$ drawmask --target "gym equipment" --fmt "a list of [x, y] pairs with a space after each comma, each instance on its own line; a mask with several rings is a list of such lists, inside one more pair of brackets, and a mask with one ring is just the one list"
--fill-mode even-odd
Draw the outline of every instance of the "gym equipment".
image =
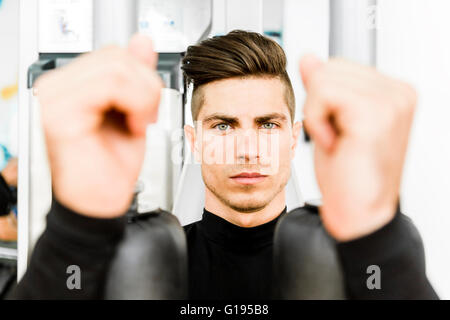
[[[125, 236], [113, 261], [107, 284], [106, 297], [112, 299], [145, 298], [183, 298], [185, 281], [185, 244], [175, 217], [166, 212], [171, 210], [183, 225], [200, 219], [203, 205], [203, 184], [198, 164], [186, 163], [185, 145], [182, 135], [172, 136], [173, 129], [181, 130], [188, 113], [184, 110], [187, 94], [179, 67], [186, 46], [208, 36], [211, 29], [212, 5], [210, 0], [183, 1], [133, 0], [96, 0], [94, 7], [81, 0], [70, 2], [78, 5], [78, 9], [93, 17], [93, 24], [81, 30], [77, 37], [73, 37], [75, 30], [71, 28], [70, 20], [76, 21], [77, 17], [64, 8], [68, 1], [42, 0], [21, 5], [21, 60], [19, 79], [20, 90], [19, 103], [24, 107], [19, 109], [20, 130], [19, 155], [19, 207], [18, 280], [22, 277], [35, 242], [46, 225], [44, 218], [49, 209], [51, 201], [51, 180], [39, 118], [39, 108], [32, 91], [33, 82], [43, 73], [66, 64], [78, 54], [95, 49], [112, 41], [124, 45], [135, 30], [150, 34], [154, 38], [159, 57], [158, 70], [167, 87], [163, 91], [158, 124], [148, 130], [151, 136], [139, 181], [143, 188], [137, 198], [137, 208], [127, 227]], [[277, 296], [284, 299], [307, 298], [345, 298], [340, 269], [333, 246], [333, 241], [325, 232], [318, 215], [311, 206], [300, 207], [304, 204], [294, 172], [287, 186], [287, 200], [288, 210], [296, 209], [280, 220], [275, 237], [275, 268], [280, 277]], [[375, 4], [375, 0], [330, 0], [330, 55], [353, 56], [351, 42], [362, 38], [345, 36], [351, 31], [367, 37], [363, 51], [358, 51], [356, 59], [367, 63], [374, 63], [374, 30], [355, 28], [353, 17], [367, 6]], [[36, 37], [36, 32], [45, 33], [45, 19], [41, 16], [48, 14], [53, 4], [58, 6], [60, 37]], [[171, 161], [173, 147], [178, 145], [183, 160], [180, 164]], [[252, 0], [262, 16], [262, 1]], [[226, 19], [229, 26], [238, 27], [237, 19]], [[66, 41], [80, 39], [79, 43], [73, 42], [69, 53]], [[256, 31], [262, 32], [262, 17], [257, 22]], [[226, 9], [238, 7], [237, 2], [232, 0]], [[161, 244], [168, 251], [162, 252], [157, 244]], [[160, 29], [155, 29], [154, 23], [160, 23]], [[156, 151], [161, 157], [151, 157]], [[177, 252], [169, 257], [167, 252]], [[173, 14], [177, 10], [183, 14]]]
[[138, 214], [135, 200], [134, 205], [127, 214], [128, 223], [123, 237], [112, 260], [106, 281], [105, 292], [105, 299], [143, 299], [147, 300], [154, 299], [187, 299], [187, 284], [188, 279], [187, 268], [187, 252], [185, 234], [176, 217], [168, 212], [161, 210]]
[[276, 227], [274, 239], [274, 296], [278, 299], [346, 299], [342, 270], [335, 247], [335, 240], [327, 233], [320, 220], [317, 206], [307, 204], [290, 212], [281, 218]]

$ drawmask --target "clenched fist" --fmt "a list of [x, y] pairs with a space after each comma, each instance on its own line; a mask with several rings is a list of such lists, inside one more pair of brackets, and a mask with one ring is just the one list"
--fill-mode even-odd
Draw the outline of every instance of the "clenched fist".
[[82, 55], [66, 66], [48, 73], [39, 78], [34, 89], [42, 109], [42, 118], [52, 176], [53, 193], [60, 203], [73, 210], [89, 216], [106, 218], [115, 217], [125, 213], [131, 201], [135, 184], [143, 161], [145, 149], [145, 135], [147, 124], [156, 121], [162, 83], [156, 71], [157, 56], [149, 39], [141, 35], [136, 35], [131, 39], [128, 48], [108, 47], [95, 52]]
[[373, 68], [359, 65], [340, 59], [332, 59], [325, 63], [312, 56], [306, 56], [301, 60], [300, 69], [307, 95], [304, 107], [305, 126], [315, 143], [315, 169], [318, 182], [323, 198], [323, 204], [320, 210], [323, 223], [328, 232], [339, 241], [348, 241], [371, 233], [388, 223], [394, 216], [399, 198], [399, 191], [404, 160], [416, 102], [416, 93], [408, 84], [382, 75]]

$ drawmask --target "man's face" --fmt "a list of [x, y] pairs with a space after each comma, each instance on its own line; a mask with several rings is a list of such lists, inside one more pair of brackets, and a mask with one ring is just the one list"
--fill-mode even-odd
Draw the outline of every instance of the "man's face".
[[283, 190], [290, 176], [290, 164], [293, 157], [300, 128], [300, 122], [293, 125], [285, 97], [285, 86], [278, 78], [270, 78], [253, 77], [249, 78], [235, 78], [212, 82], [202, 86], [203, 102], [194, 128], [186, 126], [186, 134], [191, 144], [191, 150], [195, 146], [196, 159], [201, 160], [202, 175], [205, 185], [210, 192], [225, 205], [239, 212], [254, 212], [262, 209]]

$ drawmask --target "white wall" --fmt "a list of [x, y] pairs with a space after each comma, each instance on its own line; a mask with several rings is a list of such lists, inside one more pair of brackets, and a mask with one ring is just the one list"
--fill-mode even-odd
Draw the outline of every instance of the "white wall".
[[[450, 299], [450, 215], [450, 129], [447, 125], [450, 121], [450, 20], [448, 16], [450, 9], [450, 1], [446, 0], [378, 0], [377, 49], [377, 68], [387, 74], [408, 81], [416, 87], [419, 95], [419, 100], [404, 172], [401, 194], [402, 206], [404, 212], [413, 219], [423, 238], [427, 261], [427, 274], [433, 286], [441, 298]], [[328, 0], [285, 0], [284, 43], [288, 59], [288, 69], [296, 91], [297, 111], [301, 110], [304, 98], [304, 93], [298, 73], [298, 60], [303, 53], [313, 52], [323, 57], [328, 56]], [[315, 182], [310, 146], [301, 142], [297, 155], [297, 169], [303, 194], [307, 200], [320, 195]]]
[[450, 118], [450, 20], [448, 16], [450, 12], [450, 2], [446, 0], [435, 0], [431, 1], [421, 0], [378, 0], [379, 23], [378, 28], [378, 68], [388, 74], [408, 81], [416, 87], [419, 95], [419, 100], [404, 174], [402, 190], [402, 205], [405, 213], [413, 219], [423, 238], [427, 257], [427, 272], [431, 281], [441, 298], [450, 299], [450, 216], [450, 129], [448, 125]]

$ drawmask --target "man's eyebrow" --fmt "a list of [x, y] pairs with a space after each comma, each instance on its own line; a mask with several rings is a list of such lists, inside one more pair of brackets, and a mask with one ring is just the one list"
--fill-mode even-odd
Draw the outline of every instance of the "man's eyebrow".
[[[239, 119], [236, 117], [230, 116], [225, 114], [215, 113], [205, 117], [202, 121], [203, 123], [207, 123], [213, 121], [218, 120], [231, 124], [235, 124], [239, 123]], [[266, 114], [261, 116], [255, 117], [254, 122], [260, 124], [260, 123], [264, 123], [271, 120], [287, 121], [287, 117], [284, 114], [280, 113], [269, 113], [271, 114]]]
[[214, 113], [214, 114], [208, 116], [203, 119], [203, 123], [207, 123], [216, 120], [220, 120], [231, 124], [235, 124], [239, 122], [239, 119], [236, 117], [229, 116], [225, 114]]
[[263, 123], [268, 121], [273, 120], [287, 121], [287, 117], [284, 114], [280, 113], [271, 113], [262, 116], [256, 117], [255, 120], [256, 123]]

